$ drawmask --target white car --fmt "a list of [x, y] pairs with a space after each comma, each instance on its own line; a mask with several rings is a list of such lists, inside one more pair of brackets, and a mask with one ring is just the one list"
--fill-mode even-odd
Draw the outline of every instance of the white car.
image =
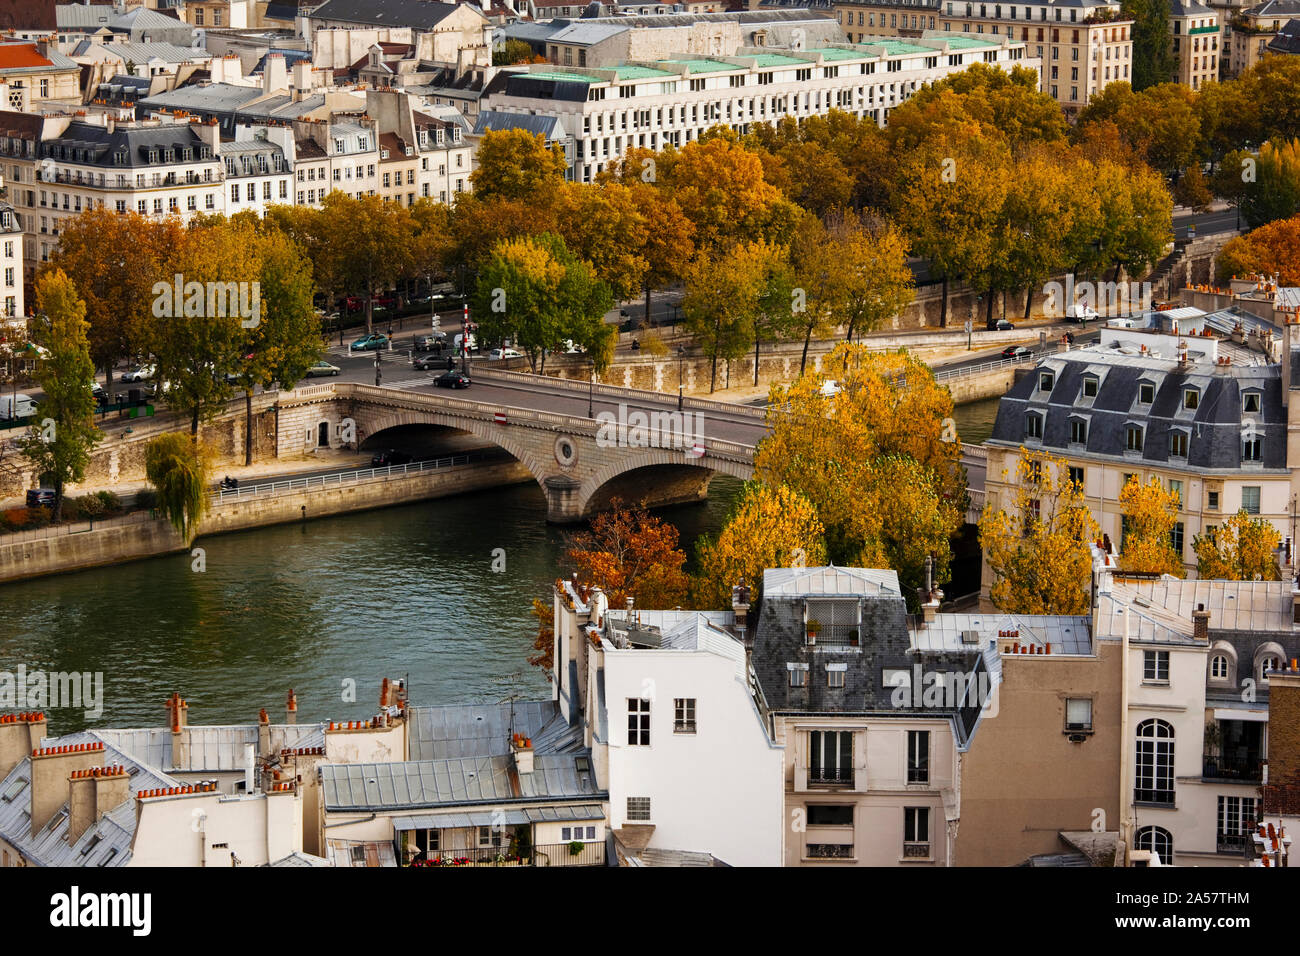
[[152, 364], [147, 365], [140, 365], [122, 374], [120, 380], [123, 382], [143, 382], [153, 378], [156, 373], [156, 366]]
[[490, 350], [487, 356], [487, 360], [498, 360], [518, 358], [522, 358], [523, 354], [516, 350], [509, 348], [498, 348]]

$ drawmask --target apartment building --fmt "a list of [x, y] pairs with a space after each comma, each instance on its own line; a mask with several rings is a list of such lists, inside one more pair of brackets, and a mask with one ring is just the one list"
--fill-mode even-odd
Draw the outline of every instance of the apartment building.
[[23, 258], [24, 240], [21, 218], [10, 203], [0, 201], [0, 318], [9, 319], [23, 317], [25, 313]]
[[368, 90], [366, 94], [366, 114], [373, 118], [380, 133], [380, 195], [408, 206], [423, 197], [447, 203], [458, 193], [468, 190], [475, 144], [466, 121], [453, 107], [421, 107], [417, 98], [397, 90]]
[[292, 129], [287, 127], [264, 127], [259, 129], [241, 128], [242, 136], [220, 145], [218, 154], [225, 167], [227, 195], [225, 206], [226, 216], [249, 210], [263, 216], [267, 207], [274, 204], [294, 204], [292, 167], [293, 147]]
[[104, 208], [154, 216], [177, 215], [186, 220], [196, 213], [223, 212], [224, 171], [218, 155], [219, 135], [216, 125], [175, 119], [120, 122], [105, 114], [82, 116], [38, 116], [20, 113], [0, 113], [0, 126], [7, 134], [0, 138], [0, 161], [13, 172], [7, 194], [25, 230], [24, 264], [28, 271], [47, 259], [65, 222], [87, 208]]
[[1269, 46], [1285, 28], [1288, 21], [1300, 15], [1300, 0], [1265, 0], [1265, 2], [1242, 9], [1231, 19], [1230, 76], [1237, 76], [1259, 63], [1269, 52]]
[[1201, 866], [1243, 866], [1255, 856], [1253, 831], [1264, 810], [1259, 800], [1270, 748], [1270, 678], [1300, 653], [1300, 634], [1296, 623], [1300, 597], [1292, 581], [1272, 582], [1203, 581], [1128, 577], [1113, 569], [1113, 560], [1095, 548], [1094, 629], [1120, 642], [1125, 651], [1121, 732], [1125, 743], [1120, 782], [1125, 804], [1121, 812], [1122, 839], [1134, 850], [1158, 852], [1163, 863]]
[[1131, 81], [1132, 49], [1131, 22], [1119, 17], [1119, 4], [1087, 0], [1024, 4], [967, 2], [963, 0], [946, 0], [913, 4], [902, 0], [869, 0], [863, 3], [845, 2], [834, 4], [835, 15], [852, 40], [859, 42], [888, 30], [890, 34], [920, 38], [952, 33], [995, 39], [1009, 38], [1025, 45], [1028, 57], [1036, 57], [1041, 73], [1041, 88], [1059, 102], [1067, 116], [1072, 116], [1111, 81]]
[[59, 52], [49, 40], [30, 42], [0, 42], [0, 83], [6, 87], [5, 108], [16, 111], [31, 111], [37, 103], [49, 102], [71, 104], [80, 103], [80, 68], [76, 62]]
[[785, 116], [800, 119], [838, 109], [885, 124], [889, 111], [925, 84], [981, 61], [1009, 69], [1015, 65], [1038, 66], [1018, 40], [953, 36], [912, 41], [892, 40], [856, 45], [843, 44], [802, 50], [742, 49], [737, 56], [710, 58], [685, 56], [606, 69], [566, 68], [538, 64], [500, 70], [485, 90], [483, 109], [558, 119], [571, 138], [569, 179], [588, 183], [611, 162], [633, 147], [656, 149], [687, 144], [715, 125], [724, 125], [745, 133], [753, 123], [773, 122]]
[[1176, 62], [1176, 82], [1198, 90], [1206, 82], [1218, 79], [1220, 74], [1220, 58], [1221, 26], [1218, 12], [1197, 0], [1172, 0], [1170, 22], [1172, 37], [1172, 49]]
[[[1241, 509], [1273, 522], [1285, 544], [1281, 564], [1290, 566], [1290, 548], [1295, 536], [1292, 473], [1288, 465], [1289, 363], [1283, 361], [1279, 331], [1268, 322], [1237, 309], [1207, 314], [1191, 306], [1110, 321], [1102, 327], [1098, 345], [1051, 354], [1011, 386], [1001, 402], [988, 448], [987, 501], [994, 507], [1011, 500], [1017, 462], [1024, 449], [1045, 451], [1064, 460], [1069, 479], [1078, 483], [1102, 531], [1123, 550], [1123, 521], [1118, 496], [1132, 475], [1145, 482], [1155, 478], [1180, 497], [1180, 510], [1171, 541], [1190, 575], [1196, 569], [1193, 541]], [[985, 568], [984, 593], [992, 582]]]

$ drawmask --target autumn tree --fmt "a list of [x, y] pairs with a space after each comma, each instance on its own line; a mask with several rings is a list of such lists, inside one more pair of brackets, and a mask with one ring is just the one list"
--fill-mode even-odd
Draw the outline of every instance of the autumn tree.
[[853, 341], [856, 336], [873, 332], [900, 313], [914, 298], [914, 276], [907, 264], [908, 247], [905, 237], [886, 221], [876, 218], [842, 214], [831, 217], [827, 229], [830, 251], [839, 267], [833, 271], [831, 279], [831, 314], [846, 327], [846, 341]]
[[836, 240], [819, 217], [808, 214], [799, 219], [789, 247], [789, 257], [795, 285], [793, 289], [791, 335], [802, 339], [799, 375], [804, 375], [811, 341], [815, 338], [828, 338], [834, 334], [837, 324], [835, 309], [840, 286], [836, 274], [836, 261], [833, 256]]
[[245, 394], [245, 465], [251, 465], [253, 458], [252, 394], [256, 387], [268, 388], [275, 381], [287, 389], [301, 380], [320, 353], [320, 321], [313, 308], [314, 287], [310, 262], [296, 243], [277, 229], [267, 228], [258, 233], [254, 242], [254, 253], [258, 259], [260, 308], [255, 324], [239, 323], [244, 336], [239, 348], [240, 358], [233, 372]]
[[552, 200], [555, 228], [574, 255], [590, 263], [595, 275], [608, 285], [615, 301], [627, 301], [642, 291], [649, 266], [645, 253], [650, 227], [630, 188], [619, 184], [598, 185], [565, 183], [555, 187]]
[[596, 515], [590, 521], [588, 529], [572, 535], [565, 555], [584, 584], [599, 585], [608, 597], [611, 607], [622, 607], [630, 596], [640, 608], [671, 608], [685, 605], [690, 583], [684, 569], [686, 555], [678, 546], [678, 531], [674, 526], [639, 507], [626, 507], [616, 498], [611, 504], [613, 510]]
[[755, 480], [747, 483], [722, 529], [716, 537], [702, 536], [696, 543], [698, 574], [695, 581], [696, 603], [702, 607], [730, 607], [732, 589], [742, 578], [756, 594], [761, 591], [764, 569], [771, 568], [821, 566], [826, 562], [822, 525], [812, 504], [795, 491], [785, 485], [771, 486]]
[[154, 221], [133, 211], [121, 214], [102, 208], [89, 210], [63, 223], [58, 245], [52, 255], [48, 269], [61, 269], [72, 282], [80, 299], [84, 302], [90, 324], [88, 334], [92, 361], [107, 374], [105, 388], [110, 402], [114, 393], [114, 369], [120, 361], [148, 350], [147, 335], [156, 282], [173, 278], [165, 272], [165, 263], [181, 232], [176, 219]]
[[696, 251], [694, 226], [671, 196], [639, 181], [631, 186], [631, 195], [645, 223], [645, 230], [639, 253], [647, 265], [643, 277], [645, 301], [645, 321], [648, 327], [650, 320], [652, 291], [662, 289], [683, 280]]
[[538, 58], [529, 44], [522, 40], [511, 38], [506, 40], [500, 50], [494, 50], [492, 56], [493, 66], [506, 66], [515, 64], [535, 62]]
[[608, 286], [593, 275], [590, 266], [573, 256], [558, 236], [545, 234], [500, 242], [491, 260], [481, 269], [472, 305], [478, 318], [479, 336], [484, 342], [498, 342], [508, 338], [526, 353], [535, 371], [540, 354], [544, 371], [544, 352], [567, 338], [589, 350], [604, 349], [613, 332], [602, 321], [613, 302]]
[[1244, 235], [1233, 237], [1224, 247], [1216, 259], [1218, 281], [1225, 282], [1232, 277], [1255, 274], [1276, 275], [1281, 286], [1300, 286], [1300, 214], [1264, 225]]
[[[410, 208], [412, 227], [410, 254], [410, 264], [414, 275], [424, 278], [432, 290], [436, 277], [449, 274], [454, 266], [455, 240], [452, 233], [452, 209], [447, 204], [435, 202], [422, 196]], [[431, 318], [437, 314], [438, 300], [430, 293]]]
[[995, 579], [989, 593], [994, 604], [1005, 612], [1030, 614], [1085, 614], [1089, 604], [1088, 584], [1092, 567], [1091, 544], [1100, 536], [1099, 528], [1084, 500], [1082, 489], [1067, 477], [1066, 463], [1045, 453], [1023, 450], [1014, 477], [1003, 476], [1008, 498], [1001, 506], [990, 500], [979, 522], [980, 545]]
[[1173, 575], [1182, 578], [1185, 574], [1182, 559], [1173, 546], [1171, 537], [1181, 504], [1177, 493], [1165, 489], [1157, 477], [1144, 484], [1137, 475], [1133, 475], [1121, 491], [1119, 499], [1123, 514], [1123, 535], [1121, 543], [1120, 566], [1123, 571]]
[[321, 211], [325, 234], [329, 273], [337, 277], [343, 288], [364, 294], [367, 333], [373, 332], [373, 299], [376, 294], [393, 287], [399, 278], [411, 274], [414, 225], [409, 208], [374, 195], [351, 198], [336, 190], [326, 196]]
[[553, 189], [563, 183], [568, 166], [562, 148], [557, 145], [547, 146], [544, 136], [519, 129], [487, 131], [482, 138], [475, 156], [476, 167], [470, 177], [475, 195], [484, 200], [497, 199], [525, 200], [543, 190]]
[[701, 256], [687, 271], [682, 308], [686, 325], [710, 361], [710, 393], [716, 386], [718, 360], [730, 361], [744, 354], [752, 340], [754, 321], [773, 265], [780, 257], [779, 249], [761, 240], [736, 245], [724, 250], [713, 247], [709, 254]]
[[1197, 576], [1202, 579], [1225, 580], [1281, 580], [1277, 556], [1281, 536], [1271, 522], [1241, 510], [1226, 520], [1213, 531], [1198, 535], [1194, 538], [1193, 549], [1197, 559]]
[[61, 520], [66, 485], [84, 478], [91, 448], [103, 436], [94, 424], [94, 364], [90, 355], [85, 305], [77, 294], [73, 282], [58, 268], [43, 273], [36, 286], [37, 321], [47, 352], [38, 363], [35, 378], [44, 395], [37, 404], [30, 435], [20, 442], [21, 449], [44, 484], [49, 484], [54, 490], [52, 520]]
[[935, 556], [939, 580], [945, 579], [951, 554], [950, 539], [965, 518], [965, 478], [959, 464], [960, 446], [952, 418], [952, 395], [936, 383], [928, 366], [903, 352], [882, 354], [848, 344], [839, 346], [822, 362], [823, 375], [835, 377], [839, 390], [832, 395], [822, 388], [823, 376], [808, 373], [791, 386], [774, 386], [769, 401], [770, 434], [759, 444], [755, 457], [755, 478], [772, 487], [788, 486], [812, 504], [824, 528], [828, 556], [835, 564], [895, 568], [911, 589], [923, 583], [925, 556]]
[[146, 477], [155, 490], [159, 508], [188, 544], [196, 533], [198, 524], [208, 509], [207, 488], [212, 457], [210, 450], [195, 436], [172, 431], [149, 440], [145, 448], [145, 465]]
[[543, 599], [534, 598], [529, 612], [537, 622], [537, 633], [534, 640], [535, 654], [529, 656], [528, 663], [542, 669], [549, 680], [553, 680], [554, 656], [554, 614], [552, 605]]

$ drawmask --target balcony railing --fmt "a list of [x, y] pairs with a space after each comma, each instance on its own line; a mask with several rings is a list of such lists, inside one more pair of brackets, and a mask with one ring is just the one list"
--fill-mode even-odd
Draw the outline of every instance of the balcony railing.
[[851, 768], [809, 768], [807, 779], [809, 784], [836, 785], [851, 785], [853, 781], [853, 772]]
[[806, 850], [806, 857], [812, 859], [852, 859], [854, 848], [852, 844], [808, 844]]
[[[535, 846], [519, 855], [512, 855], [508, 847], [483, 847], [442, 851], [438, 850], [430, 851], [410, 865], [415, 867], [438, 866], [510, 866], [517, 867], [568, 866], [605, 866], [605, 841]], [[577, 853], [572, 852], [575, 846], [579, 848]]]
[[1251, 759], [1221, 758], [1206, 758], [1203, 776], [1210, 779], [1237, 780], [1245, 782], [1258, 782], [1262, 780], [1262, 760], [1258, 758]]
[[1235, 834], [1220, 833], [1216, 834], [1216, 852], [1228, 852], [1244, 854], [1247, 842], [1250, 838], [1250, 834], [1244, 833]]
[[930, 857], [930, 844], [927, 842], [923, 843], [919, 842], [905, 842], [903, 856], [909, 859], [926, 859]]
[[860, 625], [854, 624], [841, 625], [837, 624], [823, 624], [816, 635], [815, 645], [819, 647], [832, 647], [839, 648], [853, 646], [858, 639]]

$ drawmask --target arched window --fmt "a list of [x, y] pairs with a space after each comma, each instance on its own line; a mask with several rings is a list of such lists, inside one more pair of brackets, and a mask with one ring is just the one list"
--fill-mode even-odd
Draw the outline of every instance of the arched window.
[[1172, 804], [1174, 800], [1174, 731], [1172, 726], [1163, 720], [1149, 719], [1139, 724], [1136, 735], [1135, 786], [1135, 802]]
[[1171, 865], [1173, 860], [1173, 842], [1171, 834], [1163, 828], [1154, 826], [1147, 826], [1138, 830], [1135, 836], [1134, 849], [1152, 851], [1159, 854], [1161, 865]]
[[1281, 645], [1276, 642], [1271, 641], [1262, 644], [1255, 650], [1254, 659], [1254, 673], [1257, 680], [1261, 682], [1266, 682], [1268, 678], [1268, 670], [1280, 670], [1286, 657], [1285, 652]]
[[1269, 671], [1278, 670], [1281, 668], [1281, 658], [1275, 655], [1266, 655], [1260, 659], [1260, 680], [1266, 680]]
[[1229, 675], [1229, 664], [1227, 656], [1222, 654], [1217, 654], [1211, 659], [1210, 672], [1210, 677], [1214, 680], [1227, 680]]

